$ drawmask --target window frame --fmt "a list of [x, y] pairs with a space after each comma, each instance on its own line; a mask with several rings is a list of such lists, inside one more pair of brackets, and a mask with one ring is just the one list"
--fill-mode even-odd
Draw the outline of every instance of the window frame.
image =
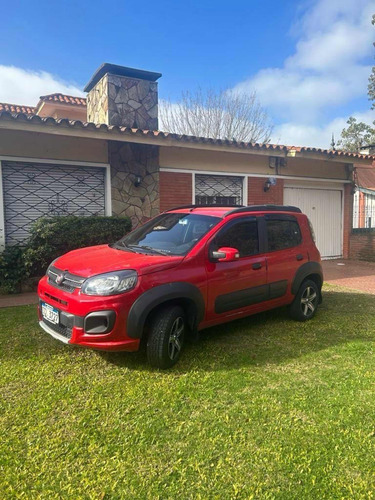
[[[244, 204], [247, 199], [247, 177], [246, 175], [227, 173], [229, 172], [218, 172], [202, 171], [198, 171], [193, 173], [192, 180], [192, 203], [198, 205], [197, 200], [197, 195], [196, 191], [196, 187], [197, 177], [201, 176], [210, 177], [222, 177], [233, 178], [233, 177], [241, 179], [242, 183], [241, 190], [241, 199], [240, 203], [235, 205], [236, 206], [240, 207]], [[228, 206], [232, 206], [229, 203]], [[226, 204], [222, 206], [227, 206]]]
[[[292, 215], [286, 214], [278, 214], [266, 214], [262, 216], [263, 222], [263, 232], [264, 238], [265, 252], [270, 253], [278, 252], [287, 250], [299, 247], [303, 242], [303, 235], [301, 227], [298, 218]], [[282, 221], [289, 221], [297, 223], [299, 229], [300, 235], [300, 240], [298, 244], [290, 246], [275, 250], [269, 250], [269, 246], [267, 220], [273, 221], [277, 220]]]

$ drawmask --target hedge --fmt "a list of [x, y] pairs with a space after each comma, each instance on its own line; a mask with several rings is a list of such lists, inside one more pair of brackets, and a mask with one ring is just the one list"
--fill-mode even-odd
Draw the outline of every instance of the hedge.
[[74, 216], [56, 216], [54, 217], [42, 217], [32, 225], [29, 238], [22, 247], [14, 246], [7, 247], [0, 257], [0, 291], [7, 293], [12, 293], [20, 291], [20, 286], [26, 277], [33, 277], [42, 276], [51, 262], [57, 257], [72, 250], [83, 247], [115, 242], [131, 230], [131, 221], [128, 217]]
[[24, 259], [24, 247], [18, 246], [6, 247], [4, 251], [0, 255], [0, 293], [17, 293], [21, 291], [21, 286], [27, 276]]

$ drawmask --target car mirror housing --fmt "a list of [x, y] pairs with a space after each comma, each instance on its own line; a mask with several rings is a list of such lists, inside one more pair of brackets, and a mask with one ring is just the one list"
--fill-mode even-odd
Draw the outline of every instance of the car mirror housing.
[[218, 251], [213, 251], [212, 254], [212, 258], [218, 261], [219, 262], [231, 262], [236, 260], [240, 257], [238, 249], [230, 247], [222, 247], [217, 250]]

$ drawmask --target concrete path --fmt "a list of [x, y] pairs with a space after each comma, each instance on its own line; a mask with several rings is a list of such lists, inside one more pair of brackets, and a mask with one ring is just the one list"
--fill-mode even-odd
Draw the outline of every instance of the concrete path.
[[5, 307], [17, 306], [34, 304], [38, 304], [38, 297], [36, 293], [32, 292], [17, 294], [9, 295], [0, 295], [0, 308]]
[[338, 285], [373, 294], [375, 294], [375, 262], [370, 262], [350, 260], [327, 260], [322, 263], [323, 267], [324, 279], [327, 283]]

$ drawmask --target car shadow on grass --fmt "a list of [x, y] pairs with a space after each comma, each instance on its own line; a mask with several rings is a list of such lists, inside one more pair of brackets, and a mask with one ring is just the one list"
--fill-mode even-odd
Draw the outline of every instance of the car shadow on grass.
[[[290, 319], [287, 308], [280, 308], [237, 320], [204, 330], [200, 334], [200, 341], [196, 343], [187, 342], [181, 361], [171, 370], [177, 373], [185, 373], [191, 370], [212, 371], [234, 369], [241, 367], [271, 364], [278, 364], [335, 346], [351, 342], [362, 342], [375, 341], [375, 296], [354, 291], [344, 291], [338, 288], [330, 287], [324, 294], [323, 302], [314, 318], [306, 322], [297, 322]], [[100, 355], [110, 363], [130, 369], [153, 371], [148, 365], [144, 352], [136, 353], [101, 353]]]

